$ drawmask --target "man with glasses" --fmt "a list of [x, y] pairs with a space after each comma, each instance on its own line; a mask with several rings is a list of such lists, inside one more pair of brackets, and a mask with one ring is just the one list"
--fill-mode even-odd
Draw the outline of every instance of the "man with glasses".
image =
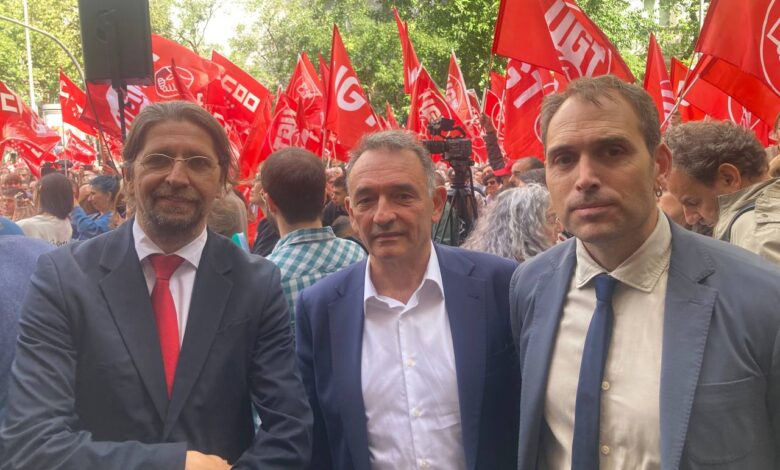
[[[199, 106], [183, 102], [169, 102], [146, 107], [136, 118], [123, 151], [125, 192], [136, 208], [135, 219], [108, 233], [82, 243], [71, 244], [41, 258], [22, 312], [18, 349], [0, 441], [4, 445], [3, 468], [128, 469], [194, 469], [303, 468], [309, 460], [312, 418], [295, 364], [287, 305], [281, 289], [279, 269], [259, 257], [251, 256], [205, 227], [212, 201], [227, 187], [233, 164], [226, 134], [215, 119]], [[255, 432], [251, 411], [254, 406], [262, 423]]]

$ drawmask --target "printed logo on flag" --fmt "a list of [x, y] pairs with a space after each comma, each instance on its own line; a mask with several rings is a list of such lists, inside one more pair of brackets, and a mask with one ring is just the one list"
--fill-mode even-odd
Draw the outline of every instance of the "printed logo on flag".
[[[174, 98], [181, 95], [176, 84], [176, 80], [171, 66], [163, 66], [156, 71], [155, 76], [155, 84], [157, 93], [159, 97], [166, 99]], [[177, 66], [176, 71], [182, 86], [188, 90], [194, 82], [195, 78], [192, 72], [185, 68]]]
[[777, 71], [780, 70], [780, 4], [776, 0], [772, 0], [767, 9], [764, 20], [762, 31], [760, 50], [760, 56], [764, 77], [768, 85], [772, 88], [775, 93], [780, 94], [780, 77]]
[[[151, 101], [139, 86], [132, 85], [127, 87], [127, 92], [125, 108], [125, 122], [128, 129], [135, 118], [144, 107], [151, 104]], [[112, 117], [117, 127], [120, 126], [118, 103], [116, 91], [112, 87], [108, 87], [106, 93], [106, 100], [110, 108]]]
[[730, 120], [736, 124], [746, 129], [753, 130], [758, 126], [761, 121], [737, 101], [728, 96], [727, 105]]
[[612, 53], [597, 43], [586, 28], [576, 17], [572, 9], [579, 10], [576, 6], [563, 0], [556, 0], [550, 8], [545, 12], [545, 19], [548, 25], [553, 42], [560, 55], [560, 60], [563, 64], [563, 69], [570, 80], [585, 76], [589, 77], [606, 73], [611, 69]]
[[[360, 86], [356, 77], [352, 76], [345, 76], [348, 72], [348, 68], [342, 65], [338, 69], [335, 80], [335, 84], [337, 104], [342, 110], [349, 112], [354, 112], [360, 109], [366, 105], [368, 101], [360, 94]], [[371, 127], [375, 126], [377, 123], [372, 113], [366, 118], [365, 123]]]

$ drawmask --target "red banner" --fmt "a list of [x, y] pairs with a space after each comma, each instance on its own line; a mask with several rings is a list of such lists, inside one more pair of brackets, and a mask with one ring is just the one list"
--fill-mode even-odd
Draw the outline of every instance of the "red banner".
[[393, 11], [397, 26], [402, 47], [403, 66], [404, 74], [404, 91], [407, 95], [412, 93], [416, 81], [422, 69], [422, 67], [411, 42], [408, 32], [408, 25], [402, 21], [397, 10], [394, 6]]
[[651, 33], [646, 66], [644, 82], [643, 87], [653, 99], [658, 111], [660, 123], [668, 123], [670, 114], [675, 105], [676, 99], [664, 61], [663, 55], [654, 35]]
[[40, 148], [45, 153], [49, 151], [60, 142], [60, 135], [46, 126], [43, 120], [21, 100], [21, 99], [0, 80], [0, 143], [8, 141], [22, 141], [30, 143]]
[[[159, 101], [182, 99], [182, 85], [188, 93], [202, 101], [210, 83], [220, 77], [225, 72], [222, 67], [210, 61], [199, 56], [189, 49], [175, 42], [158, 35], [152, 33], [152, 42], [155, 92]], [[177, 75], [179, 83], [177, 85]]]
[[[98, 84], [88, 83], [89, 94], [87, 96], [87, 105], [84, 109], [81, 120], [117, 138], [121, 138], [119, 114], [119, 106], [116, 91], [108, 84]], [[143, 108], [158, 100], [153, 86], [138, 86], [132, 85], [127, 88], [124, 113], [126, 126], [128, 131], [134, 119]]]
[[325, 127], [335, 133], [341, 144], [348, 148], [353, 148], [364, 134], [380, 130], [379, 123], [358, 80], [340, 36], [338, 29], [334, 24], [331, 57], [331, 80], [328, 86], [329, 94], [325, 122]]
[[445, 95], [446, 100], [448, 104], [457, 114], [463, 122], [468, 123], [472, 122], [477, 117], [472, 115], [467, 90], [463, 76], [454, 52], [452, 52], [450, 60], [449, 70]]
[[633, 82], [635, 78], [620, 56], [617, 50], [605, 35], [576, 4], [573, 0], [501, 0], [494, 38], [493, 53], [513, 58], [545, 69], [563, 73], [570, 80], [580, 77], [613, 74], [626, 81]]
[[80, 139], [68, 130], [67, 135], [67, 143], [63, 154], [64, 158], [68, 160], [80, 162], [84, 164], [92, 164], [96, 161], [97, 153], [93, 147]]
[[549, 71], [515, 60], [509, 60], [507, 67], [507, 76], [504, 109], [505, 113], [504, 148], [509, 158], [519, 158], [527, 156], [534, 156], [543, 160], [544, 156], [540, 125], [540, 113], [542, 101], [544, 96], [555, 91], [555, 85]]
[[87, 102], [85, 92], [79, 87], [61, 70], [60, 71], [60, 91], [59, 95], [63, 122], [72, 126], [89, 135], [96, 135], [97, 131], [91, 126], [84, 122], [80, 119]]

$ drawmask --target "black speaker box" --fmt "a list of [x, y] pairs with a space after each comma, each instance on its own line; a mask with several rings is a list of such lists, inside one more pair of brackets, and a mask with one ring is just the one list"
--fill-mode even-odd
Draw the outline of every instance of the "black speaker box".
[[149, 85], [153, 83], [153, 71], [150, 21], [148, 0], [78, 0], [86, 81], [95, 83], [112, 81], [112, 68], [116, 67], [118, 79], [132, 85]]

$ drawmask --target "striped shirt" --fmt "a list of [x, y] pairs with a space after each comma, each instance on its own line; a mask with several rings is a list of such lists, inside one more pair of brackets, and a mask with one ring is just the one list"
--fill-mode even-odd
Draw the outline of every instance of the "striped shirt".
[[288, 303], [292, 323], [294, 323], [295, 302], [300, 291], [328, 275], [336, 272], [347, 266], [359, 261], [365, 257], [365, 252], [358, 244], [348, 240], [337, 238], [330, 227], [310, 228], [296, 230], [281, 238], [267, 259], [273, 262], [281, 270], [281, 281], [285, 297]]

